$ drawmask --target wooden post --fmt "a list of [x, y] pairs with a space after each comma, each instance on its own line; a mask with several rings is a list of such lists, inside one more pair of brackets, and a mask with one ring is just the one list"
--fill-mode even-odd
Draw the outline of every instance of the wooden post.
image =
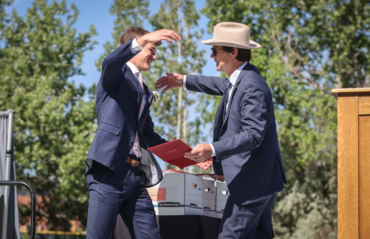
[[333, 89], [332, 92], [337, 98], [338, 102], [338, 239], [363, 239], [370, 238], [370, 88], [356, 88], [354, 89]]

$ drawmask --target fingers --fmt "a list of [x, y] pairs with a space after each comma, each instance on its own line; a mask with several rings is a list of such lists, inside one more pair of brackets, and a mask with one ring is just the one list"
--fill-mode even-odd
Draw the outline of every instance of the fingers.
[[209, 166], [211, 165], [207, 164], [207, 162], [202, 162], [194, 165], [196, 165], [196, 166], [202, 169], [207, 170], [211, 167]]
[[150, 33], [146, 34], [141, 37], [138, 38], [137, 41], [138, 44], [143, 47], [148, 43], [150, 42], [155, 43], [160, 41], [165, 40], [170, 43], [173, 43], [173, 40], [177, 41], [181, 40], [181, 37], [177, 33], [172, 30], [164, 29]]
[[208, 170], [209, 168], [209, 166], [201, 166], [203, 167], [199, 167], [204, 170]]
[[155, 86], [158, 87], [166, 83], [167, 79], [167, 76], [164, 76], [160, 78], [156, 81]]
[[180, 35], [175, 32], [176, 31], [170, 30], [169, 31], [169, 36], [176, 41], [182, 40], [181, 39]]
[[168, 42], [172, 44], [173, 42], [171, 39], [171, 38], [166, 37], [161, 40], [166, 40]]
[[185, 157], [193, 157], [200, 156], [199, 153], [200, 155], [201, 151], [200, 149], [199, 151], [197, 146], [199, 145], [197, 145], [190, 151], [185, 152]]
[[168, 85], [166, 84], [160, 83], [156, 83], [155, 86], [160, 89], [164, 88], [164, 87]]
[[166, 73], [166, 75], [167, 77], [173, 79], [171, 78], [176, 78], [174, 74], [170, 73]]
[[198, 157], [199, 159], [200, 155], [198, 154], [187, 154], [185, 155], [184, 156], [184, 157], [189, 159], [193, 159]]
[[206, 160], [206, 161], [195, 164], [196, 166], [202, 169], [207, 170], [211, 167], [213, 163], [212, 160]]
[[169, 85], [167, 85], [165, 89], [162, 91], [165, 92], [171, 89], [172, 87]]
[[163, 29], [163, 33], [162, 37], [164, 37], [160, 40], [165, 40], [169, 42], [169, 43], [173, 43], [173, 41], [171, 39], [175, 40], [176, 42], [180, 40], [181, 40], [181, 39], [180, 35], [175, 32], [176, 31], [171, 30]]
[[212, 161], [208, 160], [205, 161], [200, 163], [195, 164], [199, 167], [204, 167], [208, 168], [213, 165]]
[[157, 80], [156, 84], [154, 85], [157, 87], [160, 89], [161, 89], [167, 86], [167, 87], [164, 91], [164, 92], [172, 88], [174, 88], [172, 80], [176, 80], [176, 76], [175, 75], [170, 73], [166, 73], [166, 76], [164, 76]]
[[158, 82], [154, 85], [158, 88], [161, 89], [169, 85], [164, 81], [161, 82]]
[[184, 157], [191, 159], [192, 159], [196, 158], [198, 162], [203, 161], [209, 160], [212, 154], [212, 149], [207, 149], [210, 148], [209, 144], [205, 143], [203, 143], [195, 146], [191, 151], [187, 152], [185, 152]]
[[169, 86], [169, 77], [167, 75], [162, 77], [158, 80], [157, 81], [155, 85], [157, 87], [160, 89], [166, 87], [164, 86]]

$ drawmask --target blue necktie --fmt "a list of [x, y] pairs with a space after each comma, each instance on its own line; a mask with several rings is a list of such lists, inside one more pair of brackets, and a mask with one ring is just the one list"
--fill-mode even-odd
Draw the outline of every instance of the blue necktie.
[[224, 104], [223, 120], [225, 120], [225, 118], [227, 110], [226, 108], [228, 103], [229, 97], [229, 92], [231, 89], [233, 85], [229, 82], [226, 90], [224, 93], [225, 95], [226, 93], [226, 98]]

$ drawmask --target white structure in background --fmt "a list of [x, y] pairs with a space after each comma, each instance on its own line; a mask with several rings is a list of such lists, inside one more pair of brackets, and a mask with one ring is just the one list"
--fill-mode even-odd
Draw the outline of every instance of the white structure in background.
[[222, 218], [223, 213], [229, 193], [226, 183], [214, 180], [206, 176], [190, 174], [175, 170], [170, 169], [163, 172], [164, 174], [163, 180], [157, 185], [147, 189], [148, 192], [152, 200], [156, 215], [202, 215], [217, 218]]
[[191, 174], [169, 169], [163, 172], [164, 174], [163, 180], [157, 185], [153, 187], [147, 189], [149, 194], [152, 199], [156, 215], [203, 215], [202, 200], [202, 178]]
[[213, 179], [209, 177], [202, 177], [202, 201], [203, 211], [203, 215], [211, 217], [216, 217], [216, 180]]
[[223, 182], [217, 181], [216, 188], [216, 217], [218, 218], [222, 218], [226, 204], [227, 200], [229, 196], [229, 193], [226, 182]]
[[[17, 192], [16, 187], [12, 186], [0, 186], [0, 238], [5, 239], [20, 239], [19, 224], [19, 217], [17, 196]], [[13, 116], [14, 110], [10, 110], [6, 111], [0, 111], [0, 181], [16, 181], [15, 170], [14, 151], [12, 134]]]

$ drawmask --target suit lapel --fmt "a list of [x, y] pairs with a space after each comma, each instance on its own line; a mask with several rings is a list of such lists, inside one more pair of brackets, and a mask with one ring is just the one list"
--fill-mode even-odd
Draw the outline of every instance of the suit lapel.
[[128, 85], [130, 89], [133, 94], [138, 105], [138, 108], [140, 111], [141, 101], [144, 93], [138, 80], [135, 75], [131, 72], [130, 68], [126, 65], [125, 64], [126, 76], [125, 78], [127, 79]]
[[143, 83], [144, 87], [144, 90], [147, 95], [147, 103], [149, 103], [149, 106], [152, 102], [153, 98], [153, 94], [151, 90], [147, 87], [145, 83]]
[[149, 113], [149, 109], [151, 105], [153, 98], [153, 94], [151, 90], [147, 87], [145, 83], [143, 83], [144, 89], [146, 96], [146, 100], [148, 100], [144, 103], [146, 103], [141, 116], [139, 121], [139, 125], [144, 118], [145, 120], [148, 113]]
[[144, 91], [139, 81], [135, 75], [131, 72], [130, 68], [126, 65], [125, 64], [126, 70], [128, 75], [127, 76], [129, 86], [131, 89], [136, 98], [137, 106], [137, 119], [139, 119], [140, 110], [144, 94]]
[[223, 114], [224, 107], [224, 103], [226, 99], [226, 95], [223, 95], [223, 96], [219, 104], [218, 108], [216, 112], [214, 126], [214, 131], [213, 136], [214, 140], [212, 141], [218, 141], [219, 134], [221, 126], [222, 126], [223, 120], [222, 118]]
[[229, 116], [231, 109], [231, 104], [236, 91], [239, 84], [247, 72], [251, 69], [252, 69], [252, 65], [249, 63], [247, 63], [240, 73], [234, 86], [233, 89], [232, 93], [229, 99], [228, 105], [228, 109], [226, 113], [225, 119], [223, 120], [221, 128], [219, 132], [221, 132], [221, 130], [224, 126]]

